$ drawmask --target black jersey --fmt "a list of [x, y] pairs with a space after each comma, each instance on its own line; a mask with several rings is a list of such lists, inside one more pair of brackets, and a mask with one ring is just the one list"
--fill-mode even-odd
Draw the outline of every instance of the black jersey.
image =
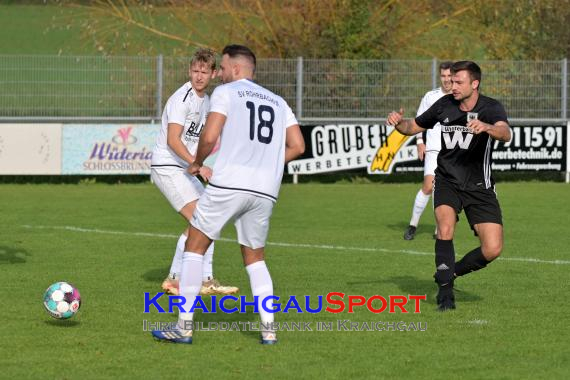
[[493, 145], [494, 139], [486, 133], [475, 135], [466, 126], [468, 118], [475, 118], [489, 124], [494, 124], [499, 121], [508, 122], [506, 113], [501, 103], [492, 98], [480, 95], [474, 108], [468, 112], [462, 111], [459, 107], [460, 103], [451, 94], [442, 97], [427, 110], [415, 119], [417, 125], [423, 128], [430, 129], [437, 123], [441, 123], [441, 150], [438, 157], [438, 165], [435, 172], [437, 177], [448, 181], [458, 186], [462, 189], [489, 188], [495, 185], [491, 175], [491, 166]]

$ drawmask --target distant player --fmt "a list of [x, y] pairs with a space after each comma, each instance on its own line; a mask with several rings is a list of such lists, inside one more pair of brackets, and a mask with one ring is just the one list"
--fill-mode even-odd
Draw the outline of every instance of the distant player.
[[[194, 55], [191, 61], [189, 73], [191, 80], [177, 90], [167, 101], [162, 117], [162, 127], [157, 139], [152, 158], [151, 167], [151, 178], [176, 211], [180, 213], [189, 223], [196, 205], [197, 200], [203, 192], [204, 188], [200, 181], [187, 171], [190, 164], [194, 162], [199, 137], [204, 125], [209, 107], [209, 98], [205, 91], [211, 79], [215, 77], [216, 60], [213, 52], [207, 49], [200, 49]], [[212, 263], [213, 259], [214, 243], [212, 242], [205, 255], [201, 294], [229, 294], [236, 293], [240, 290], [235, 287], [222, 286], [213, 276]], [[185, 229], [184, 233], [179, 237], [169, 275], [162, 283], [162, 287], [165, 291], [175, 295], [179, 293], [179, 278], [182, 262], [182, 256], [189, 229]], [[203, 167], [199, 174], [207, 180], [211, 175], [211, 168]]]
[[229, 221], [234, 221], [245, 267], [249, 276], [252, 292], [258, 303], [262, 330], [261, 342], [266, 345], [278, 342], [272, 327], [274, 316], [262, 308], [261, 301], [274, 294], [272, 280], [264, 260], [264, 248], [269, 229], [269, 222], [280, 187], [285, 163], [303, 153], [305, 145], [298, 123], [291, 109], [281, 97], [253, 82], [256, 63], [255, 55], [249, 48], [238, 45], [229, 45], [224, 48], [219, 74], [224, 84], [216, 88], [212, 95], [211, 107], [204, 131], [201, 136], [196, 157], [189, 170], [195, 174], [200, 173], [204, 161], [221, 134], [221, 142], [210, 183], [199, 200], [191, 222], [190, 234], [184, 254], [181, 278], [181, 295], [186, 299], [185, 312], [180, 311], [177, 331], [153, 331], [153, 336], [159, 339], [179, 343], [192, 343], [192, 330], [193, 312], [188, 311], [196, 299], [200, 286], [204, 255], [211, 242], [219, 238], [222, 229]]
[[[460, 61], [453, 64], [451, 68], [452, 78], [452, 94], [443, 96], [426, 111], [414, 120], [403, 120], [403, 111], [390, 113], [387, 122], [405, 135], [413, 135], [434, 127], [437, 123], [441, 123], [442, 147], [438, 159], [438, 166], [435, 172], [434, 203], [437, 226], [437, 238], [435, 246], [435, 260], [436, 272], [434, 276], [439, 288], [437, 299], [438, 309], [442, 311], [455, 308], [453, 285], [455, 278], [484, 268], [501, 254], [503, 246], [503, 231], [501, 210], [495, 192], [495, 184], [491, 174], [492, 151], [495, 140], [506, 142], [510, 140], [512, 134], [504, 107], [497, 100], [481, 95], [479, 89], [482, 75], [480, 67], [476, 63], [469, 61]], [[457, 216], [463, 209], [471, 227], [480, 240], [480, 246], [465, 255], [460, 261], [456, 263], [453, 239]]]
[[[437, 165], [437, 157], [441, 148], [441, 132], [440, 125], [438, 122], [433, 128], [416, 135], [418, 155], [419, 159], [424, 161], [424, 178], [422, 187], [416, 195], [412, 211], [412, 216], [409, 225], [404, 234], [404, 240], [410, 240], [414, 239], [417, 227], [421, 216], [425, 208], [429, 201], [433, 188], [433, 182]], [[433, 105], [438, 99], [447, 94], [451, 93], [451, 69], [452, 62], [446, 61], [439, 64], [441, 87], [437, 88], [426, 93], [422, 99], [419, 107], [417, 111], [417, 117]]]

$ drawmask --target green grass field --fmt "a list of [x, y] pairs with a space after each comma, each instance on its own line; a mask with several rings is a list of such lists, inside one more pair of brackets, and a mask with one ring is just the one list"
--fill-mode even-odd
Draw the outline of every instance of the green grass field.
[[[520, 182], [499, 184], [498, 189], [503, 208], [506, 240], [503, 257], [486, 269], [458, 280], [457, 310], [441, 314], [435, 311], [433, 274], [433, 219], [425, 214], [415, 241], [402, 240], [417, 184], [316, 184], [284, 185], [273, 215], [266, 260], [272, 275], [277, 296], [323, 295], [333, 291], [365, 296], [427, 294], [419, 314], [373, 314], [361, 307], [354, 313], [276, 314], [276, 321], [308, 322], [344, 320], [427, 323], [427, 331], [382, 331], [280, 332], [277, 346], [261, 346], [256, 332], [196, 332], [192, 346], [157, 343], [143, 328], [143, 320], [175, 322], [176, 314], [143, 314], [144, 292], [156, 293], [167, 272], [176, 238], [185, 225], [151, 184], [0, 185], [2, 304], [0, 311], [0, 365], [2, 378], [82, 379], [93, 378], [257, 378], [387, 378], [426, 379], [457, 378], [476, 379], [569, 378], [570, 335], [568, 325], [569, 268], [567, 215], [570, 211], [570, 187], [561, 183]], [[43, 310], [42, 295], [49, 284], [64, 280], [76, 284], [84, 300], [79, 314], [69, 321], [55, 321]], [[243, 289], [241, 294], [250, 295], [249, 282], [230, 226], [222, 234], [228, 241], [218, 241], [214, 264], [217, 278]], [[459, 256], [478, 245], [462, 217], [454, 243]], [[197, 314], [197, 321], [258, 321], [257, 314]]]

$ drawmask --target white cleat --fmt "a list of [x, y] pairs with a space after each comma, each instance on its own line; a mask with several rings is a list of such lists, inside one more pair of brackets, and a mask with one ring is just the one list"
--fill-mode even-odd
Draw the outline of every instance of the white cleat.
[[179, 280], [176, 278], [174, 278], [169, 275], [162, 283], [161, 288], [168, 294], [177, 295], [175, 296], [179, 295]]
[[209, 279], [211, 280], [204, 281], [200, 291], [200, 295], [226, 295], [235, 294], [239, 292], [239, 288], [231, 286], [224, 286], [220, 284], [218, 280], [214, 279]]

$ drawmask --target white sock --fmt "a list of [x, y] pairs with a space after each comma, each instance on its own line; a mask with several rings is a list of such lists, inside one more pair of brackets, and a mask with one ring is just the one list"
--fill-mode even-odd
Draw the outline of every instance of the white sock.
[[182, 234], [179, 238], [177, 244], [174, 256], [171, 264], [170, 273], [170, 278], [179, 278], [181, 270], [183, 254], [185, 249], [185, 243], [187, 239], [186, 235]]
[[213, 277], [213, 261], [214, 247], [214, 243], [212, 240], [212, 242], [206, 251], [204, 255], [203, 268], [202, 277], [202, 281], [207, 281], [212, 279]]
[[180, 312], [179, 315], [178, 325], [181, 330], [185, 330], [185, 327], [189, 329], [189, 325], [184, 322], [193, 320], [193, 312], [188, 312], [192, 306], [201, 288], [202, 269], [203, 255], [191, 252], [183, 252], [182, 269], [180, 279], [180, 288], [179, 286], [180, 295], [185, 298], [185, 303], [184, 308], [187, 312]]
[[412, 213], [412, 217], [410, 223], [411, 226], [417, 226], [419, 222], [421, 216], [425, 208], [429, 201], [430, 196], [423, 193], [421, 189], [417, 193], [415, 200]]
[[[264, 261], [260, 261], [246, 266], [246, 269], [250, 279], [250, 283], [253, 295], [258, 297], [258, 308], [262, 324], [266, 325], [274, 323], [274, 313], [269, 313], [262, 308], [262, 301], [267, 297], [273, 295], [273, 286], [271, 277], [267, 267]], [[267, 304], [269, 307], [270, 303]]]

